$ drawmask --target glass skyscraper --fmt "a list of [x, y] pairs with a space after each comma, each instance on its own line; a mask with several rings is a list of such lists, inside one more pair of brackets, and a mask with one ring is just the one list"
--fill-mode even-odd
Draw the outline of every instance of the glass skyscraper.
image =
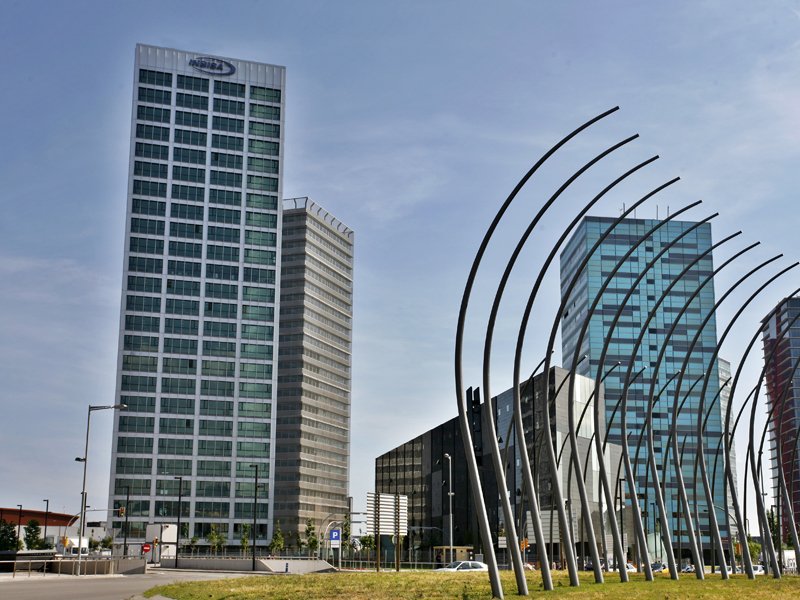
[[[260, 540], [270, 534], [274, 473], [276, 361], [275, 322], [280, 285], [275, 273], [280, 262], [282, 146], [285, 68], [140, 44], [136, 46], [116, 400], [129, 408], [115, 415], [109, 505], [116, 509], [127, 504], [128, 538], [142, 540], [146, 523], [175, 522], [179, 514], [189, 530], [184, 535], [206, 538], [213, 524], [231, 542], [240, 537], [242, 525], [253, 523], [256, 464], [259, 478], [257, 512]], [[124, 521], [116, 511], [111, 523], [119, 540]]]
[[[639, 434], [643, 429], [652, 378], [656, 377], [655, 394], [661, 393], [653, 412], [656, 460], [660, 469], [664, 464], [677, 377], [669, 380], [682, 367], [690, 344], [704, 319], [713, 308], [715, 300], [713, 281], [708, 282], [692, 302], [669, 340], [667, 334], [685, 303], [714, 268], [711, 252], [702, 258], [675, 286], [660, 305], [635, 354], [633, 346], [649, 313], [674, 279], [688, 264], [711, 246], [711, 226], [706, 223], [686, 235], [658, 260], [642, 280], [626, 305], [612, 336], [604, 364], [598, 364], [615, 313], [641, 270], [668, 244], [697, 223], [684, 221], [669, 221], [637, 248], [614, 277], [589, 321], [588, 331], [579, 348], [575, 346], [588, 310], [606, 279], [621, 257], [659, 221], [645, 219], [624, 219], [592, 255], [585, 269], [577, 273], [579, 266], [597, 240], [612, 224], [615, 219], [604, 217], [586, 217], [580, 224], [561, 255], [561, 276], [562, 298], [576, 273], [579, 278], [567, 302], [561, 325], [563, 366], [571, 369], [574, 354], [589, 356], [578, 365], [578, 374], [594, 377], [598, 369], [604, 374], [619, 361], [622, 367], [612, 371], [605, 381], [605, 407], [610, 443], [621, 443], [619, 413], [611, 422], [611, 415], [621, 395], [627, 366], [633, 361], [633, 373], [647, 367], [628, 389], [627, 423], [632, 461], [636, 451]], [[718, 393], [720, 384], [717, 360], [710, 360], [717, 343], [716, 321], [712, 315], [689, 359], [680, 392], [681, 400], [700, 376], [710, 370], [710, 382], [706, 391], [705, 410], [711, 410], [705, 430], [706, 456], [709, 462], [709, 479], [713, 478], [713, 455], [720, 439], [723, 422]], [[699, 474], [695, 472], [696, 428], [701, 382], [690, 393], [678, 421], [678, 443], [686, 449], [681, 468], [691, 504], [697, 496], [702, 507], [707, 504]], [[653, 482], [649, 476], [647, 444], [645, 439], [635, 466], [641, 506], [652, 540], [654, 508]], [[684, 522], [678, 523], [679, 503], [670, 454], [670, 466], [666, 470], [665, 503], [675, 536], [673, 542], [677, 550], [679, 529], [684, 557], [689, 555]], [[723, 463], [720, 459], [714, 485], [714, 497], [723, 498]], [[699, 520], [707, 553], [709, 539], [708, 514], [701, 509]], [[724, 543], [729, 534], [723, 511], [718, 507], [716, 511]], [[660, 368], [655, 369], [659, 351], [666, 342], [666, 351]]]
[[[800, 320], [798, 316], [800, 298], [786, 298], [764, 319], [763, 346], [766, 363], [766, 388], [769, 407], [773, 412], [770, 424], [771, 462], [776, 478], [779, 462], [782, 467], [796, 521], [800, 512], [800, 462], [798, 458], [798, 423], [800, 419], [800, 369], [796, 364], [800, 357]], [[784, 505], [777, 478], [773, 480], [773, 497], [781, 499], [781, 521], [784, 537], [789, 531], [789, 514]]]

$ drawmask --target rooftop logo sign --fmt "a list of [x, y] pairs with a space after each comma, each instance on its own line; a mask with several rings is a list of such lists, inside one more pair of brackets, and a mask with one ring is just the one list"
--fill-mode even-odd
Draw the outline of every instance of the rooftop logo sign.
[[196, 57], [189, 60], [189, 65], [197, 70], [207, 74], [221, 76], [228, 76], [233, 74], [237, 71], [234, 65], [227, 61], [211, 57], [201, 56], [203, 57]]

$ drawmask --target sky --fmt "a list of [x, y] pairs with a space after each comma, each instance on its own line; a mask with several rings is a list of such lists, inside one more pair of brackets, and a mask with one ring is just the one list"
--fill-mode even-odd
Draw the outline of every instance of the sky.
[[[800, 150], [800, 1], [546, 2], [203, 1], [49, 2], [4, 0], [0, 27], [3, 81], [0, 90], [0, 300], [0, 506], [37, 508], [76, 513], [79, 506], [83, 446], [88, 404], [113, 404], [120, 303], [134, 46], [138, 42], [286, 66], [284, 197], [309, 196], [356, 232], [353, 364], [351, 496], [360, 511], [373, 484], [375, 457], [456, 415], [453, 354], [457, 314], [469, 269], [483, 235], [501, 203], [533, 163], [557, 140], [586, 120], [616, 105], [621, 109], [571, 142], [526, 186], [496, 233], [478, 275], [467, 319], [464, 366], [467, 385], [479, 385], [484, 329], [500, 272], [528, 222], [561, 182], [603, 150], [637, 132], [641, 136], [599, 163], [568, 188], [523, 250], [501, 305], [492, 356], [493, 395], [511, 386], [511, 360], [522, 307], [543, 259], [565, 225], [589, 198], [628, 168], [654, 155], [661, 158], [610, 193], [591, 213], [610, 216], [676, 175], [682, 179], [638, 210], [638, 217], [654, 217], [703, 199], [686, 217], [698, 220], [719, 211], [712, 224], [715, 240], [742, 229], [741, 241], [716, 254], [717, 263], [748, 243], [762, 241], [737, 272], [782, 252], [779, 266], [792, 264], [800, 252], [796, 213]], [[108, 411], [92, 415], [87, 486], [90, 506], [106, 506], [112, 421]], [[736, 325], [722, 353], [736, 364], [760, 320], [798, 281], [792, 273], [762, 293]], [[558, 304], [557, 267], [551, 268], [526, 337], [525, 364], [539, 363]], [[745, 368], [744, 390], [756, 384], [761, 353], [757, 347]], [[719, 324], [729, 320], [744, 291], [720, 309]], [[717, 279], [716, 290], [725, 289], [735, 272]]]

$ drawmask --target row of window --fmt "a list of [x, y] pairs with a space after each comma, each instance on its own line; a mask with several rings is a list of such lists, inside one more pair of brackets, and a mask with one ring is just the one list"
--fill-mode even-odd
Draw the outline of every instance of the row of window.
[[[170, 128], [139, 123], [136, 127], [136, 138], [165, 142], [170, 142]], [[242, 137], [212, 133], [211, 146], [217, 149], [240, 152], [244, 152], [244, 138]], [[279, 156], [280, 146], [278, 142], [248, 138], [248, 151], [253, 154]], [[174, 142], [206, 147], [207, 143], [207, 133], [203, 132], [175, 129]], [[165, 109], [159, 109], [151, 107], [142, 107], [141, 115], [150, 115], [151, 117], [143, 120], [159, 122], [169, 122], [169, 111]], [[189, 126], [198, 127], [201, 125], [193, 125], [190, 116], [186, 122], [183, 116], [175, 124]]]
[[[172, 73], [157, 71], [149, 69], [139, 69], [139, 84], [150, 85], [172, 88]], [[209, 79], [177, 74], [177, 88], [186, 90], [209, 93]], [[227, 81], [214, 80], [214, 94], [242, 98], [246, 98], [246, 85]], [[250, 99], [263, 102], [280, 103], [281, 99], [281, 90], [250, 85]]]
[[[157, 353], [159, 347], [158, 338], [149, 336], [124, 335], [124, 349], [128, 351]], [[236, 358], [236, 343], [213, 340], [204, 340], [202, 348], [202, 355], [212, 357]], [[273, 356], [272, 346], [246, 343], [240, 343], [240, 359], [272, 360]], [[172, 359], [164, 357], [162, 367], [163, 373], [193, 373], [197, 370], [193, 359]], [[194, 335], [184, 326], [175, 331], [164, 331], [176, 335]], [[192, 321], [175, 319], [165, 319], [165, 329], [169, 329], [169, 321], [196, 323]], [[134, 315], [128, 315], [125, 319], [141, 319], [145, 317]]]
[[[208, 115], [203, 113], [195, 113], [176, 110], [175, 117], [175, 125], [182, 125], [200, 128], [208, 128]], [[245, 129], [245, 120], [231, 117], [212, 115], [212, 129], [216, 130], [243, 133]], [[149, 88], [139, 88], [139, 100], [147, 103], [171, 105], [171, 93], [167, 91]], [[162, 123], [169, 123], [170, 110], [157, 107], [148, 107], [156, 110], [147, 110], [147, 106], [137, 106], [137, 118], [147, 121]], [[200, 96], [178, 93], [176, 97], [176, 106], [183, 108], [199, 110], [207, 110], [209, 99], [205, 96]], [[251, 134], [263, 137], [280, 138], [280, 124], [251, 120], [249, 130]], [[244, 104], [240, 102], [241, 112], [228, 101], [215, 100], [214, 111], [244, 115]], [[279, 109], [263, 106], [254, 112], [279, 121]], [[255, 115], [251, 108], [251, 117]]]
[[[234, 482], [233, 489], [229, 481], [206, 481], [200, 480], [194, 482], [195, 488], [194, 497], [211, 497], [226, 498], [230, 496], [231, 489], [235, 490], [235, 498], [252, 498], [255, 491], [255, 485], [254, 481]], [[192, 480], [159, 479], [155, 481], [155, 496], [177, 496], [181, 494], [185, 496], [191, 496]], [[120, 495], [143, 496], [149, 496], [152, 481], [148, 479], [115, 479], [115, 485], [114, 494]], [[230, 475], [230, 461], [199, 461], [211, 466], [228, 464], [227, 474]], [[259, 484], [258, 497], [265, 499], [269, 496], [266, 486]], [[254, 470], [250, 469], [249, 479], [253, 476]], [[212, 473], [223, 473], [221, 469]], [[213, 474], [207, 476], [225, 476]]]
[[[130, 291], [150, 293], [160, 293], [162, 288], [162, 279], [136, 275], [129, 275], [127, 281], [127, 289]], [[226, 300], [239, 300], [239, 289], [237, 285], [206, 282], [205, 291], [206, 298], [210, 298]], [[193, 281], [168, 279], [166, 289], [168, 294], [195, 296], [200, 296], [200, 282]], [[274, 302], [274, 288], [246, 288], [242, 298], [249, 301], [266, 302]], [[265, 318], [259, 320], [272, 320], [274, 313], [273, 307], [253, 306], [245, 305], [243, 314], [261, 315]], [[158, 240], [145, 240], [149, 241], [160, 241]]]
[[[130, 233], [145, 235], [163, 236], [165, 232], [165, 220], [131, 217]], [[170, 237], [178, 238], [203, 239], [203, 225], [199, 223], [188, 223], [171, 221], [169, 233]], [[241, 225], [241, 211], [234, 209], [226, 209], [211, 206], [208, 210], [208, 222], [232, 225]], [[246, 211], [244, 226], [274, 229], [277, 228], [277, 216], [273, 214]], [[240, 230], [209, 225], [207, 241], [239, 243]], [[277, 235], [273, 232], [262, 232], [245, 230], [245, 244], [275, 247]], [[170, 217], [190, 220], [203, 220], [203, 208], [173, 204]], [[160, 211], [160, 206], [147, 205], [143, 207], [140, 202], [138, 208]]]
[[[121, 415], [119, 419], [118, 431], [122, 433], [155, 433], [155, 417], [128, 415]], [[160, 417], [158, 423], [158, 431], [162, 434], [194, 435], [195, 427], [195, 419], [188, 418]], [[198, 435], [214, 437], [232, 437], [234, 430], [234, 421], [198, 419]], [[238, 437], [257, 438], [270, 438], [270, 422], [239, 421], [236, 428]]]
[[[132, 198], [132, 213], [137, 214], [166, 217], [166, 201], [152, 200], [144, 198]], [[241, 192], [233, 190], [225, 190], [213, 188], [209, 190], [209, 203], [233, 206], [241, 206]], [[172, 188], [172, 199], [199, 202], [204, 202], [204, 188], [174, 184]], [[277, 197], [248, 193], [246, 197], [246, 208], [277, 210]], [[277, 215], [260, 215], [260, 213], [248, 213], [247, 217], [254, 226], [277, 228]], [[179, 211], [186, 211], [193, 210], [179, 204], [179, 207], [171, 211], [171, 216], [178, 218], [195, 218], [179, 216]], [[202, 219], [201, 208], [194, 208], [197, 221]]]
[[[153, 458], [134, 456], [136, 457], [117, 457], [116, 464], [116, 473], [122, 475], [152, 475], [153, 465]], [[192, 459], [173, 459], [159, 458], [156, 463], [157, 467], [156, 475], [189, 476], [193, 474]], [[231, 477], [232, 461], [205, 460], [197, 460], [196, 475], [210, 477]], [[254, 471], [252, 461], [235, 463], [235, 476], [252, 478]], [[267, 462], [258, 464], [260, 474], [266, 479], [269, 474], [269, 466]], [[190, 485], [190, 481], [184, 480], [184, 486]], [[124, 489], [116, 493], [125, 493]]]
[[[159, 438], [157, 446], [158, 454], [213, 456], [232, 457], [233, 442], [224, 440], [211, 440], [199, 439], [195, 447], [194, 439], [180, 438]], [[117, 440], [117, 452], [128, 454], [152, 454], [154, 449], [154, 441], [152, 437], [137, 437], [119, 436]], [[236, 455], [239, 457], [270, 458], [270, 446], [268, 442], [236, 441]]]
[[[161, 297], [130, 295], [126, 297], [126, 310], [132, 312], [142, 312], [161, 313]], [[186, 300], [167, 297], [165, 304], [165, 314], [200, 316], [200, 302], [195, 300]], [[205, 301], [204, 305], [203, 316], [227, 319], [237, 319], [238, 305], [232, 304]], [[241, 317], [246, 320], [271, 321], [274, 315], [274, 307], [242, 305]], [[218, 325], [230, 326], [228, 323], [217, 324], [216, 322], [208, 321], [203, 324], [208, 336], [208, 330], [215, 330]], [[199, 295], [199, 288], [195, 294], [193, 289], [184, 291], [176, 287], [175, 294], [191, 295]], [[151, 282], [142, 282], [142, 287], [148, 286]], [[188, 284], [193, 282], [179, 282]]]
[[[183, 398], [163, 397], [160, 401], [160, 413], [165, 414], [182, 414], [195, 415], [195, 398]], [[199, 403], [199, 415], [229, 417], [234, 416], [234, 401], [201, 399]], [[156, 405], [156, 397], [121, 395], [120, 402], [127, 405], [125, 412], [154, 413]], [[238, 401], [238, 418], [269, 418], [271, 414], [271, 404], [263, 402]]]
[[[125, 330], [132, 331], [158, 333], [160, 317], [152, 317], [145, 315], [125, 315]], [[211, 337], [236, 338], [236, 323], [217, 321], [203, 321], [203, 336]], [[272, 342], [274, 328], [270, 325], [253, 325], [246, 323], [242, 323], [241, 333], [244, 339], [267, 342]], [[164, 352], [168, 354], [197, 354], [197, 340], [187, 340], [172, 338], [164, 338]], [[189, 326], [183, 323], [184, 319], [171, 319], [165, 318], [165, 333], [172, 333], [171, 329], [177, 329], [174, 335], [197, 335], [188, 332]], [[152, 348], [153, 344], [152, 340], [138, 340], [130, 339], [130, 351], [155, 352]], [[210, 354], [213, 349], [209, 347], [209, 353], [203, 352], [209, 356], [233, 356], [229, 352], [225, 354]], [[169, 320], [180, 321], [180, 325], [170, 324]]]
[[[130, 372], [158, 372], [158, 356], [144, 355], [135, 355], [125, 354], [123, 358], [123, 371]], [[167, 374], [197, 375], [198, 360], [193, 359], [184, 359], [164, 357], [161, 372]], [[236, 363], [227, 361], [201, 360], [202, 376], [225, 377], [236, 377]], [[243, 378], [268, 379], [272, 378], [272, 363], [240, 363], [239, 375]]]
[[[149, 238], [130, 237], [129, 248], [130, 253], [163, 255], [164, 247], [164, 240]], [[221, 246], [208, 244], [206, 248], [206, 256], [207, 260], [234, 262], [239, 262], [241, 252], [239, 246]], [[168, 255], [197, 259], [202, 258], [202, 243], [174, 241], [169, 240]], [[245, 263], [252, 264], [272, 266], [276, 264], [275, 252], [271, 250], [265, 250], [245, 248], [243, 255]], [[187, 295], [199, 295], [199, 292]]]
[[[157, 378], [152, 376], [122, 374], [121, 380], [123, 392], [156, 393]], [[161, 377], [161, 394], [194, 395], [196, 390], [196, 379], [186, 379]], [[218, 380], [205, 380], [201, 382], [200, 391], [201, 395], [223, 397], [234, 397], [234, 382]], [[239, 398], [271, 399], [272, 386], [268, 383], [239, 382]]]
[[[278, 192], [278, 178], [247, 174], [246, 181], [240, 173], [236, 173], [211, 170], [210, 184], [224, 186], [241, 188], [243, 181], [245, 181], [247, 189], [255, 191]], [[167, 183], [133, 179], [133, 195], [152, 196], [166, 198], [167, 192]], [[174, 165], [173, 170], [173, 180], [205, 184], [205, 169]], [[167, 165], [136, 161], [134, 174], [140, 176], [167, 179]]]

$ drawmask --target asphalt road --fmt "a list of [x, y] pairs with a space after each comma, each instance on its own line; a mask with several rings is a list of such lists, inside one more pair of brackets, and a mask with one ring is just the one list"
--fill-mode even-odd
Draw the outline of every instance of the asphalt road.
[[44, 577], [35, 574], [30, 578], [19, 576], [14, 579], [7, 575], [0, 576], [0, 599], [5, 600], [42, 600], [46, 599], [69, 600], [127, 600], [135, 598], [151, 587], [178, 581], [210, 580], [234, 577], [251, 576], [252, 573], [170, 571], [150, 570], [146, 575], [100, 576], [87, 576], [81, 577], [48, 575]]

